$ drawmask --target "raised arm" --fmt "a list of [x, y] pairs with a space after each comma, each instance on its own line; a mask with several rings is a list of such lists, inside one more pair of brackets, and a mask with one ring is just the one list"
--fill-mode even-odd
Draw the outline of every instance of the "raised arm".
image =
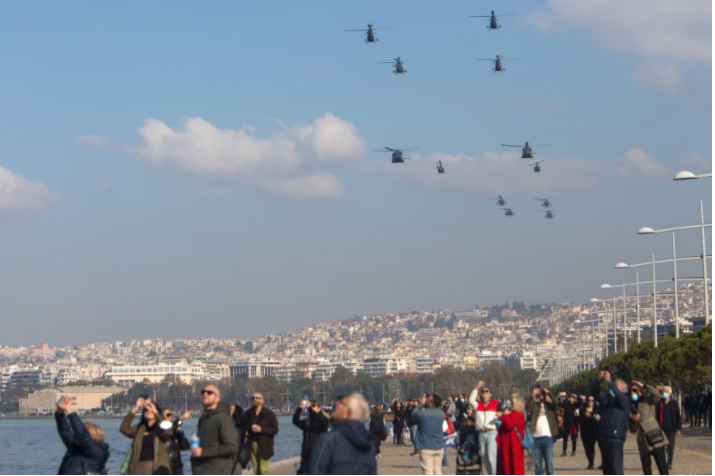
[[136, 434], [137, 430], [137, 426], [132, 426], [132, 423], [135, 417], [135, 413], [132, 409], [126, 416], [123, 420], [120, 426], [120, 432], [129, 438], [134, 438]]
[[293, 415], [292, 424], [302, 430], [305, 430], [307, 426], [307, 421], [302, 421], [300, 420], [300, 416], [302, 412], [302, 408], [301, 407], [297, 407]]
[[62, 411], [55, 411], [55, 417], [58, 433], [60, 437], [67, 449], [69, 449], [73, 443], [74, 438], [68, 422], [64, 412]]

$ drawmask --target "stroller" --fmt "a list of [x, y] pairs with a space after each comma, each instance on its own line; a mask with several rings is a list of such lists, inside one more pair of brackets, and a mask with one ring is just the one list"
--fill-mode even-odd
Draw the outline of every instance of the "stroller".
[[459, 445], [456, 457], [456, 475], [478, 475], [482, 474], [482, 457], [477, 444], [476, 451], [471, 454], [472, 457], [468, 459], [464, 459], [465, 454], [458, 451], [464, 447], [463, 445]]

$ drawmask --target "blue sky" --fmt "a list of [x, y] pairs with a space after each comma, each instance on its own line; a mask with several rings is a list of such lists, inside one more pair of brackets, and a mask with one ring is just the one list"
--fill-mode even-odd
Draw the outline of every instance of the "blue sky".
[[[102, 2], [4, 2], [0, 7], [0, 218], [4, 239], [0, 257], [7, 272], [0, 276], [6, 320], [0, 344], [72, 343], [145, 337], [254, 336], [362, 314], [482, 306], [522, 299], [528, 302], [569, 301], [608, 296], [597, 288], [601, 282], [627, 282], [634, 277], [612, 269], [614, 263], [670, 255], [669, 236], [637, 237], [638, 227], [695, 223], [701, 199], [711, 221], [711, 180], [673, 183], [673, 172], [684, 169], [700, 172], [711, 168], [711, 3], [693, 0], [687, 7], [663, 1], [588, 4], [553, 0], [546, 2], [310, 2]], [[539, 176], [502, 143], [526, 142], [555, 144], [536, 152], [546, 160]], [[389, 165], [389, 155], [371, 152], [384, 147], [420, 147], [406, 164]], [[507, 220], [486, 197], [513, 194], [517, 217]], [[507, 16], [500, 31], [486, 31], [486, 19], [467, 18], [497, 8]], [[360, 33], [343, 32], [370, 24], [394, 27], [377, 31], [378, 45], [365, 45]], [[556, 197], [557, 219], [548, 222], [537, 213], [539, 196]], [[698, 254], [698, 232], [680, 232], [678, 254]], [[506, 73], [492, 73], [489, 63], [474, 60], [499, 54], [519, 60], [505, 63]], [[406, 64], [408, 75], [394, 76], [388, 61], [396, 57], [422, 60]], [[435, 160], [443, 160], [448, 173], [436, 176]], [[680, 272], [697, 277], [697, 262]]]

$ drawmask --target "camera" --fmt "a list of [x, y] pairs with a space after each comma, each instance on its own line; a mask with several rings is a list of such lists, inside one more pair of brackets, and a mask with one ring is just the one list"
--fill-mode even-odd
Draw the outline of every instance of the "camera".
[[184, 421], [179, 418], [174, 418], [173, 423], [172, 421], [173, 427], [173, 431], [176, 431], [180, 429]]

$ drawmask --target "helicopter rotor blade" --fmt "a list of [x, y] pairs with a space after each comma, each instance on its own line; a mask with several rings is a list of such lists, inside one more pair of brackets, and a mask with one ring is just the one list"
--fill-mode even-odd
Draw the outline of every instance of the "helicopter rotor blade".
[[544, 144], [540, 145], [535, 145], [531, 146], [532, 148], [535, 147], [544, 147], [554, 145], [552, 144]]
[[420, 148], [421, 147], [414, 147], [410, 148], [400, 149], [401, 151], [405, 151], [412, 150]]
[[500, 144], [503, 146], [512, 147], [521, 148], [525, 147], [522, 145], [514, 145], [504, 144]]
[[386, 152], [390, 152], [386, 150], [374, 150], [372, 151], [379, 152], [384, 152], [382, 153]]
[[395, 61], [389, 61], [387, 62], [378, 62], [378, 64], [395, 64]]
[[396, 152], [401, 150], [399, 149], [394, 149], [387, 147], [384, 148], [388, 150], [389, 151], [391, 151]]
[[517, 13], [513, 14], [503, 14], [495, 15], [495, 17], [508, 16], [515, 16], [519, 14]]
[[414, 59], [412, 60], [400, 60], [401, 64], [402, 63], [410, 62], [421, 61], [421, 59]]
[[467, 17], [476, 18], [491, 18], [491, 15], [479, 15], [475, 16], [469, 16]]
[[381, 27], [373, 28], [373, 30], [382, 29], [390, 28], [394, 28], [394, 26], [388, 26], [384, 27]]
[[491, 61], [493, 62], [497, 60], [491, 58], [489, 59], [477, 59], [475, 60], [486, 61]]
[[369, 31], [366, 29], [348, 29], [350, 30], [344, 30], [344, 31], [348, 32], [365, 31]]

